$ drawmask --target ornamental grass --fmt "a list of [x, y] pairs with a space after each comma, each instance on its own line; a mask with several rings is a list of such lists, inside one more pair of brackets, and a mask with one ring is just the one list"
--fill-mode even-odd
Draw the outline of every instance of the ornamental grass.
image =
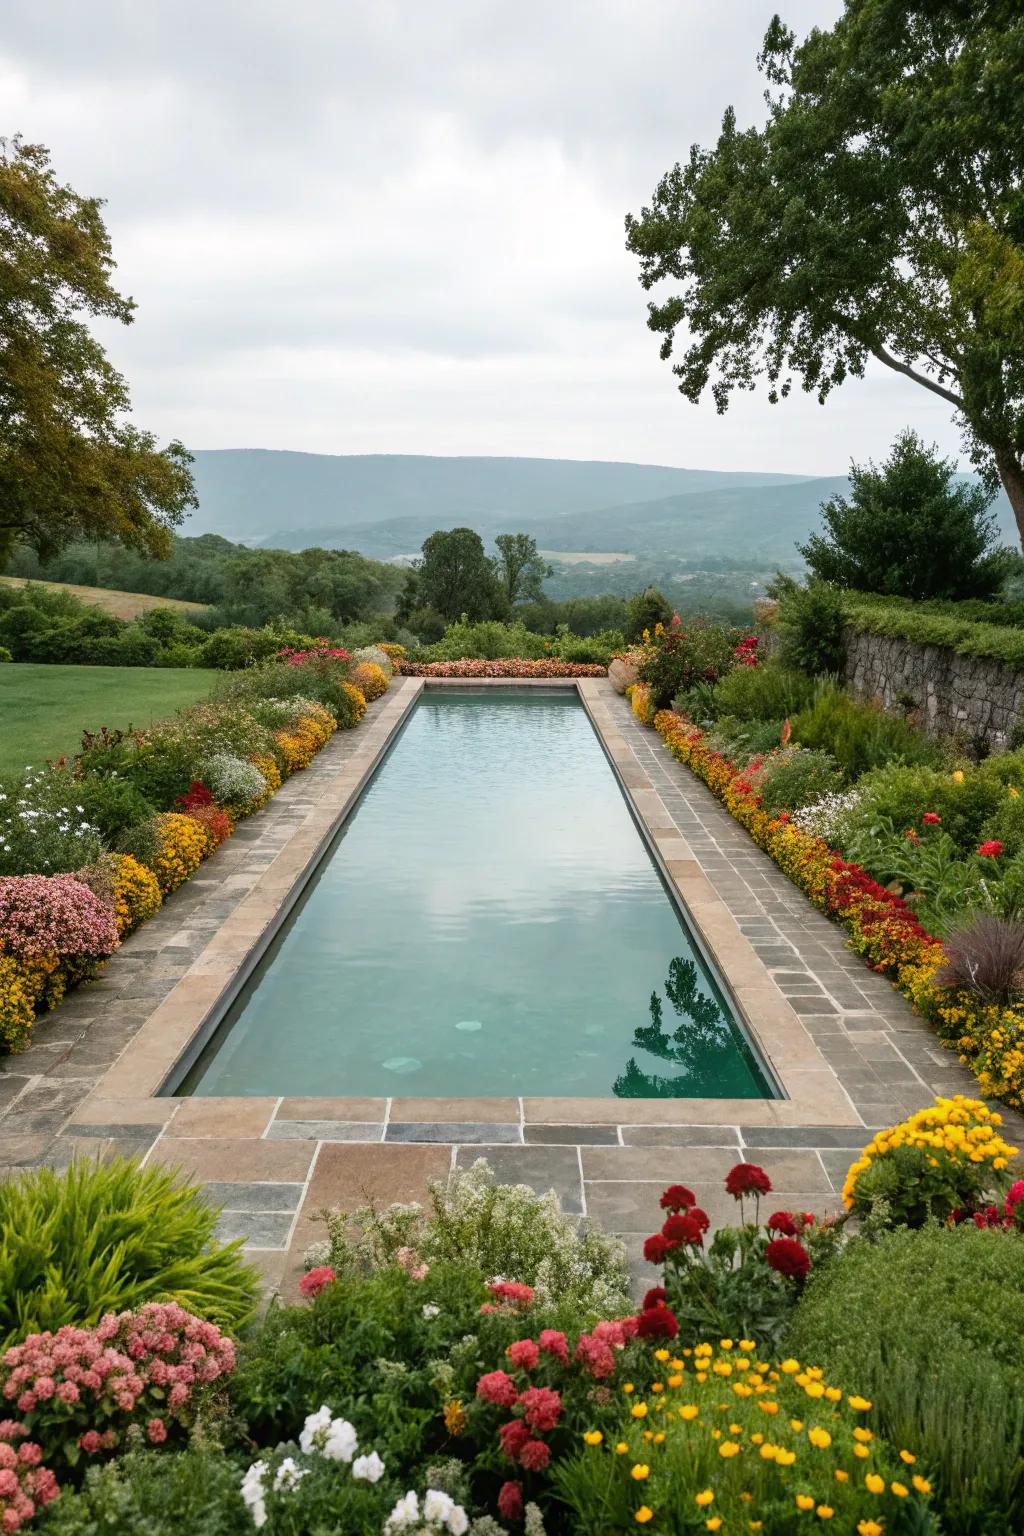
[[700, 777], [753, 838], [818, 908], [846, 928], [851, 946], [875, 970], [888, 976], [919, 1012], [934, 1025], [940, 1037], [974, 1073], [984, 1094], [1024, 1109], [1024, 1007], [989, 1004], [968, 992], [943, 986], [937, 977], [947, 961], [943, 943], [928, 932], [905, 901], [876, 881], [859, 865], [845, 860], [822, 839], [802, 830], [786, 811], [773, 817], [765, 810], [750, 777], [725, 756], [713, 750], [707, 734], [672, 710], [657, 713], [652, 724], [673, 756]]

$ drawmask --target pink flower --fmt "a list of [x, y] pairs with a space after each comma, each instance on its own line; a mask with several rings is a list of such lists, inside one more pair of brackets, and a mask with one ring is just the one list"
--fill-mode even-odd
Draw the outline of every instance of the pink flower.
[[167, 1430], [164, 1421], [158, 1417], [154, 1417], [147, 1422], [146, 1429], [147, 1436], [152, 1444], [163, 1444], [167, 1438]]
[[498, 1512], [502, 1519], [511, 1522], [515, 1522], [522, 1518], [524, 1510], [522, 1486], [519, 1482], [510, 1480], [504, 1483], [499, 1492], [497, 1502]]
[[505, 1371], [498, 1370], [481, 1376], [477, 1383], [476, 1392], [477, 1397], [486, 1402], [505, 1407], [512, 1407], [518, 1399], [518, 1390], [513, 1380]]
[[99, 1434], [96, 1430], [89, 1430], [79, 1437], [79, 1447], [88, 1454], [96, 1454], [101, 1448], [101, 1438]]
[[499, 1436], [504, 1454], [512, 1461], [517, 1461], [522, 1448], [531, 1438], [529, 1429], [521, 1419], [514, 1419], [499, 1428]]
[[521, 1448], [519, 1454], [519, 1462], [526, 1469], [530, 1471], [542, 1471], [547, 1467], [550, 1461], [550, 1449], [545, 1442], [535, 1439], [529, 1439]]
[[515, 1342], [508, 1347], [506, 1351], [507, 1356], [514, 1367], [528, 1371], [535, 1368], [539, 1360], [539, 1349], [536, 1343], [531, 1339], [524, 1339]]
[[596, 1379], [602, 1379], [612, 1375], [615, 1369], [615, 1360], [612, 1346], [605, 1340], [592, 1335], [582, 1334], [578, 1341], [575, 1357], [589, 1374]]
[[336, 1271], [329, 1266], [318, 1266], [307, 1273], [300, 1279], [298, 1289], [303, 1297], [314, 1299], [330, 1284], [336, 1279]]
[[551, 1329], [543, 1329], [539, 1336], [539, 1344], [540, 1350], [553, 1356], [564, 1364], [568, 1362], [568, 1348], [565, 1334], [557, 1330]]
[[519, 1401], [524, 1408], [523, 1419], [534, 1431], [541, 1432], [550, 1431], [556, 1427], [561, 1411], [561, 1398], [559, 1392], [543, 1387], [531, 1387], [521, 1394]]
[[488, 1290], [500, 1300], [515, 1304], [528, 1305], [533, 1301], [535, 1292], [531, 1286], [519, 1282], [503, 1281], [494, 1281], [487, 1286]]

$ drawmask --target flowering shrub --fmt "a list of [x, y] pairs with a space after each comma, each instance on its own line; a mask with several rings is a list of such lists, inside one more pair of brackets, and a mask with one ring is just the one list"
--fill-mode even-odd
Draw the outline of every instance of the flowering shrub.
[[210, 831], [193, 815], [168, 812], [154, 818], [152, 826], [155, 837], [155, 849], [148, 862], [164, 896], [169, 895], [194, 874], [216, 845]]
[[1006, 1170], [1017, 1149], [1008, 1145], [998, 1133], [1002, 1118], [981, 1102], [958, 1095], [951, 1099], [942, 1098], [899, 1124], [877, 1133], [848, 1171], [843, 1190], [844, 1205], [857, 1214], [864, 1215], [882, 1200], [893, 1223], [919, 1226], [931, 1217], [946, 1221], [956, 1212], [979, 1212], [989, 1203], [992, 1192], [1010, 1183]]
[[259, 755], [252, 759], [252, 763], [258, 770], [265, 781], [266, 791], [265, 798], [270, 798], [281, 786], [283, 780], [275, 757]]
[[300, 649], [284, 649], [278, 653], [280, 659], [290, 666], [296, 667], [314, 663], [325, 663], [346, 664], [351, 661], [351, 654], [346, 648], [333, 646], [325, 641], [314, 646]]
[[383, 669], [374, 662], [364, 661], [353, 667], [349, 679], [363, 695], [368, 703], [380, 697], [387, 691], [389, 679]]
[[[640, 1316], [640, 1336], [687, 1342], [713, 1334], [739, 1334], [760, 1344], [777, 1345], [791, 1317], [811, 1268], [832, 1256], [838, 1246], [839, 1230], [833, 1221], [818, 1222], [813, 1214], [775, 1210], [761, 1226], [760, 1201], [772, 1192], [771, 1180], [757, 1164], [739, 1163], [725, 1177], [725, 1190], [738, 1202], [741, 1226], [721, 1226], [705, 1246], [710, 1221], [691, 1190], [680, 1184], [670, 1185], [661, 1196], [661, 1208], [667, 1213], [661, 1229], [646, 1240], [643, 1251], [648, 1262], [664, 1267], [663, 1284], [648, 1290]], [[745, 1202], [753, 1199], [753, 1221], [746, 1220]]]
[[393, 675], [394, 670], [393, 663], [388, 651], [382, 646], [374, 644], [358, 648], [352, 652], [352, 658], [355, 663], [370, 663], [380, 667], [389, 684]]
[[4, 953], [24, 958], [46, 955], [70, 956], [101, 959], [113, 952], [118, 942], [113, 912], [81, 881], [67, 874], [53, 876], [33, 875], [0, 878], [0, 947]]
[[59, 1486], [53, 1472], [42, 1465], [42, 1450], [38, 1444], [23, 1437], [21, 1426], [9, 1421], [0, 1426], [0, 1531], [16, 1532], [59, 1493]]
[[0, 1392], [8, 1410], [19, 1418], [0, 1425], [0, 1443], [27, 1435], [40, 1444], [45, 1461], [63, 1476], [82, 1459], [122, 1448], [130, 1424], [141, 1425], [150, 1444], [161, 1444], [193, 1421], [210, 1396], [210, 1388], [235, 1368], [235, 1347], [214, 1324], [202, 1320], [175, 1303], [152, 1302], [134, 1311], [107, 1314], [95, 1328], [65, 1326], [54, 1332], [33, 1333], [0, 1356]]
[[906, 901], [871, 878], [859, 865], [844, 860], [824, 841], [803, 831], [787, 814], [774, 818], [765, 811], [753, 786], [729, 759], [713, 751], [704, 732], [672, 711], [660, 711], [653, 723], [671, 753], [699, 776], [755, 840], [820, 909], [846, 927], [851, 945], [878, 971], [889, 976], [920, 1013], [934, 1023], [941, 1038], [974, 1071], [984, 1095], [1001, 1098], [1014, 1107], [1024, 1108], [1024, 1008], [989, 1004], [965, 991], [941, 986], [936, 979], [946, 960], [942, 943], [927, 932]]
[[653, 723], [656, 711], [653, 701], [650, 687], [647, 683], [638, 682], [628, 686], [627, 691], [633, 713], [642, 725], [648, 726]]
[[394, 670], [398, 670], [399, 665], [406, 656], [406, 647], [396, 642], [380, 642], [376, 648], [384, 652], [387, 656]]
[[[241, 1481], [241, 1496], [257, 1530], [271, 1521], [276, 1530], [380, 1530], [380, 1518], [386, 1506], [385, 1497], [373, 1497], [373, 1490], [385, 1474], [385, 1462], [375, 1450], [357, 1456], [358, 1439], [355, 1427], [324, 1404], [315, 1412], [307, 1415], [298, 1438], [298, 1457], [285, 1443], [250, 1465]], [[459, 1535], [469, 1529], [465, 1520]]]
[[158, 911], [163, 899], [159, 884], [154, 873], [129, 854], [109, 854], [108, 859], [112, 872], [114, 911], [118, 935], [123, 938]]
[[0, 791], [0, 875], [68, 872], [95, 861], [103, 849], [99, 830], [86, 815], [80, 794], [67, 771], [47, 770], [27, 773], [21, 781], [9, 781], [5, 790]]
[[558, 1491], [574, 1513], [573, 1529], [588, 1536], [653, 1524], [654, 1529], [730, 1532], [760, 1530], [767, 1536], [791, 1536], [805, 1515], [812, 1525], [835, 1520], [831, 1528], [854, 1536], [895, 1536], [935, 1529], [927, 1510], [932, 1483], [918, 1469], [914, 1452], [908, 1448], [895, 1455], [867, 1424], [871, 1402], [828, 1382], [819, 1366], [804, 1367], [791, 1357], [776, 1365], [758, 1357], [755, 1341], [723, 1339], [718, 1347], [704, 1342], [673, 1357], [669, 1349], [659, 1348], [645, 1365], [646, 1388], [623, 1386], [618, 1421], [612, 1431], [586, 1430], [576, 1457], [559, 1470]]
[[453, 678], [571, 678], [606, 676], [607, 668], [598, 664], [571, 663], [549, 658], [530, 659], [516, 658], [499, 658], [495, 659], [465, 658], [460, 660], [419, 663], [400, 660], [399, 669], [402, 675]]
[[258, 763], [247, 760], [228, 752], [215, 752], [201, 763], [201, 780], [209, 786], [214, 798], [222, 804], [230, 806], [239, 814], [249, 814], [267, 801], [269, 788], [266, 776]]
[[18, 959], [0, 952], [0, 1047], [11, 1052], [23, 1049], [28, 1043], [36, 1013], [44, 1007], [53, 1007], [63, 998], [65, 985], [60, 963], [56, 956]]

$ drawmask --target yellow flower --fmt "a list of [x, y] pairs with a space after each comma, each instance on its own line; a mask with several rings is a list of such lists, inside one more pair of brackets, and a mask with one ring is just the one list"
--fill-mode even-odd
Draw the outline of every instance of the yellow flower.
[[780, 1447], [776, 1453], [776, 1463], [781, 1466], [788, 1466], [793, 1464], [796, 1459], [796, 1452]]
[[637, 1523], [644, 1524], [648, 1523], [654, 1517], [654, 1512], [647, 1505], [642, 1505], [635, 1513], [634, 1518]]
[[620, 1441], [615, 1445], [615, 1453], [619, 1455], [626, 1454], [629, 1448], [627, 1443]]
[[857, 1395], [853, 1395], [848, 1397], [849, 1406], [856, 1411], [867, 1411], [871, 1409], [872, 1405], [871, 1401]]
[[929, 1480], [919, 1474], [915, 1474], [912, 1478], [912, 1483], [915, 1490], [922, 1494], [927, 1494], [931, 1492], [931, 1485]]
[[804, 1421], [796, 1418], [790, 1418], [790, 1427], [797, 1433], [801, 1432], [804, 1426]]
[[909, 1491], [906, 1485], [898, 1481], [894, 1481], [890, 1484], [892, 1493], [900, 1498], [904, 1498], [908, 1496]]
[[800, 1362], [792, 1358], [789, 1358], [781, 1363], [781, 1370], [787, 1374], [796, 1374], [800, 1369]]
[[670, 1360], [670, 1352], [663, 1348], [656, 1350], [653, 1357], [660, 1362], [666, 1362]]
[[831, 1519], [835, 1513], [834, 1508], [826, 1504], [822, 1503], [817, 1506], [816, 1511], [817, 1516], [824, 1520]]
[[859, 1443], [855, 1443], [852, 1448], [855, 1455], [859, 1458], [863, 1459], [869, 1456], [870, 1452], [868, 1447]]
[[828, 1448], [832, 1443], [832, 1436], [828, 1431], [815, 1425], [808, 1433], [808, 1439], [811, 1444], [817, 1448]]
[[728, 1459], [738, 1454], [740, 1450], [740, 1446], [734, 1441], [727, 1440], [720, 1443], [718, 1450], [719, 1454], [723, 1459]]
[[901, 1449], [899, 1453], [900, 1459], [907, 1465], [913, 1465], [916, 1461], [916, 1455], [905, 1449]]
[[958, 784], [962, 784], [965, 779], [964, 771], [959, 769], [953, 772], [951, 776], [953, 781]]
[[875, 1473], [868, 1473], [865, 1478], [865, 1485], [869, 1492], [876, 1494], [882, 1494], [885, 1490], [885, 1480], [879, 1475]]
[[849, 1473], [842, 1469], [836, 1469], [834, 1473], [835, 1480], [841, 1483], [848, 1481], [849, 1477]]
[[720, 1348], [727, 1351], [733, 1349], [733, 1340], [730, 1338], [720, 1339]]
[[634, 1384], [630, 1382], [626, 1382], [622, 1388], [623, 1392], [628, 1395], [634, 1393]]
[[680, 1418], [686, 1421], [690, 1421], [694, 1419], [698, 1416], [699, 1410], [698, 1406], [694, 1404], [685, 1404], [680, 1407], [678, 1411]]
[[603, 1435], [601, 1431], [597, 1430], [584, 1432], [583, 1437], [584, 1442], [589, 1446], [596, 1446], [602, 1443]]
[[712, 1489], [708, 1488], [695, 1495], [695, 1501], [698, 1507], [706, 1507], [714, 1501], [715, 1496]]
[[858, 1426], [853, 1431], [853, 1435], [855, 1439], [861, 1442], [866, 1443], [870, 1442], [873, 1438], [873, 1433], [869, 1429]]
[[638, 1402], [631, 1407], [631, 1414], [634, 1418], [641, 1419], [647, 1416], [648, 1410], [646, 1403]]
[[756, 1350], [756, 1342], [748, 1339], [741, 1339], [739, 1342], [739, 1348], [745, 1352], [752, 1352]]
[[814, 1501], [813, 1497], [803, 1494], [798, 1494], [795, 1501], [798, 1508], [802, 1511], [808, 1511], [814, 1508]]
[[883, 1536], [883, 1527], [876, 1521], [869, 1519], [863, 1519], [858, 1522], [857, 1529], [858, 1536]]
[[631, 1476], [634, 1481], [643, 1481], [649, 1476], [650, 1468], [648, 1464], [636, 1463], [631, 1469]]
[[463, 1406], [459, 1400], [450, 1400], [444, 1404], [443, 1415], [446, 1428], [451, 1435], [457, 1436], [464, 1432], [467, 1425], [467, 1418]]
[[714, 1532], [719, 1530], [722, 1524], [722, 1518], [718, 1516], [713, 1516], [708, 1519], [705, 1524], [707, 1530]]
[[670, 1389], [678, 1389], [683, 1384], [683, 1377], [681, 1374], [669, 1375], [666, 1382]]

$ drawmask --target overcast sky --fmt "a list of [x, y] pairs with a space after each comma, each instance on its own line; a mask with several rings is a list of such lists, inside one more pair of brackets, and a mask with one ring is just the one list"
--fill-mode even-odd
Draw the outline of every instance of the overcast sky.
[[[775, 4], [755, 0], [220, 0], [6, 0], [0, 46], [1, 130], [49, 145], [57, 174], [84, 193], [104, 196], [121, 286], [139, 302], [135, 325], [108, 334], [111, 355], [130, 380], [138, 423], [194, 447], [268, 447], [333, 452], [411, 452], [617, 459], [722, 469], [841, 473], [851, 457], [879, 456], [906, 423], [955, 453], [959, 438], [942, 402], [879, 367], [821, 407], [806, 395], [772, 408], [763, 395], [741, 398], [723, 418], [680, 397], [646, 320], [635, 260], [624, 249], [623, 216], [647, 202], [660, 175], [695, 142], [712, 142], [727, 103], [745, 123], [764, 113], [755, 55]], [[836, 0], [788, 0], [782, 15], [801, 32], [840, 13]]]

